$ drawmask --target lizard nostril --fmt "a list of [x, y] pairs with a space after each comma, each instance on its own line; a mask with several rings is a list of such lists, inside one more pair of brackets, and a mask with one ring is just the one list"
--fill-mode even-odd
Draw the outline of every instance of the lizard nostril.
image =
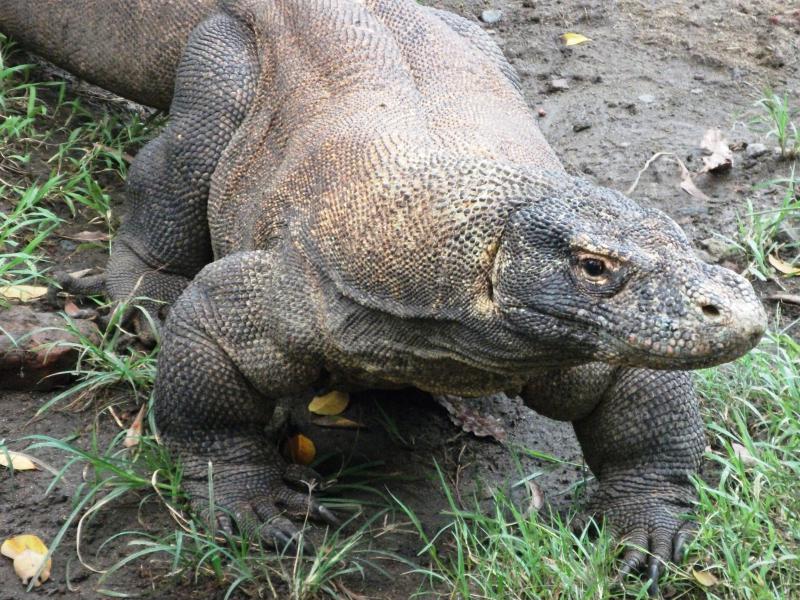
[[720, 314], [720, 310], [715, 306], [710, 304], [702, 305], [702, 311], [705, 316], [711, 319], [715, 319], [719, 318]]

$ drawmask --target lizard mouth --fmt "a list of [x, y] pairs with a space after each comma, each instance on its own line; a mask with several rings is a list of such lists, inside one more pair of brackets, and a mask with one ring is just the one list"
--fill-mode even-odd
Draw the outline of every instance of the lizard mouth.
[[[505, 305], [503, 312], [519, 327], [543, 318], [563, 324], [563, 342], [572, 337], [570, 333], [578, 332], [571, 345], [577, 362], [595, 360], [617, 365], [638, 368], [690, 370], [713, 366], [734, 360], [755, 347], [763, 335], [766, 327], [766, 316], [762, 306], [753, 294], [752, 298], [744, 297], [712, 310], [708, 304], [699, 304], [690, 316], [683, 318], [642, 320], [625, 332], [609, 327], [610, 318], [604, 318], [595, 311], [581, 310], [567, 313], [551, 306]], [[559, 351], [559, 361], [564, 362], [564, 355]]]
[[705, 368], [729, 362], [738, 358], [756, 346], [764, 333], [763, 325], [754, 324], [752, 327], [734, 332], [727, 330], [689, 342], [683, 339], [655, 342], [650, 338], [631, 335], [623, 339], [612, 336], [603, 336], [605, 349], [600, 352], [600, 360], [613, 364], [640, 368], [685, 370]]

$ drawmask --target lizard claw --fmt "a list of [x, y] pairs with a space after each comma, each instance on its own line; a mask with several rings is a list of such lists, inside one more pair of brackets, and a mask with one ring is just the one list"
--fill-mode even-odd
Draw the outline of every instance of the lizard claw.
[[[334, 526], [339, 526], [339, 521], [332, 511], [317, 501], [309, 491], [315, 486], [309, 479], [315, 481], [321, 478], [309, 468], [292, 465], [282, 469], [282, 460], [276, 455], [268, 456], [264, 455], [265, 465], [255, 462], [246, 465], [218, 463], [218, 470], [213, 478], [215, 516], [210, 516], [207, 475], [199, 468], [187, 468], [184, 473], [184, 487], [192, 500], [192, 505], [205, 522], [215, 524], [214, 530], [232, 535], [234, 528], [250, 540], [258, 540], [283, 554], [315, 553], [314, 545], [302, 537], [302, 530], [290, 520], [303, 521], [307, 518]], [[287, 482], [299, 483], [305, 483], [306, 492], [301, 492], [291, 488]], [[204, 463], [196, 460], [186, 462], [192, 466]]]
[[326, 507], [324, 505], [316, 504], [316, 517], [320, 520], [333, 527], [339, 527], [341, 524], [340, 520]]
[[618, 572], [617, 581], [621, 583], [627, 576], [642, 573], [646, 576], [648, 583], [647, 591], [651, 597], [660, 595], [659, 580], [666, 569], [667, 563], [671, 561], [677, 562], [683, 558], [685, 545], [692, 536], [696, 526], [692, 523], [681, 520], [680, 514], [688, 509], [674, 499], [635, 495], [637, 496], [610, 499], [596, 504], [596, 512], [610, 523], [612, 535], [621, 540], [624, 549]]

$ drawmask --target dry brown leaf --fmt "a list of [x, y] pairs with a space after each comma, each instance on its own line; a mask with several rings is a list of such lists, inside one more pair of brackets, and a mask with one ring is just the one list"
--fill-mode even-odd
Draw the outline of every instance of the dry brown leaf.
[[313, 413], [319, 415], [331, 416], [341, 414], [347, 407], [349, 403], [349, 394], [337, 391], [333, 391], [321, 396], [314, 397], [308, 406], [308, 410]]
[[87, 268], [80, 270], [67, 273], [72, 277], [75, 278], [80, 278], [86, 275], [92, 271], [92, 268]]
[[770, 264], [778, 271], [789, 276], [795, 276], [800, 275], [800, 267], [796, 266], [781, 259], [773, 254], [769, 254], [767, 258]]
[[125, 448], [131, 448], [138, 445], [142, 435], [143, 421], [146, 409], [146, 405], [143, 404], [137, 414], [131, 426], [127, 429], [123, 444]]
[[69, 235], [60, 235], [59, 237], [70, 240], [81, 242], [101, 242], [108, 241], [110, 238], [109, 234], [100, 231], [92, 230], [85, 231], [82, 231], [78, 233]]
[[752, 466], [758, 463], [756, 458], [751, 454], [747, 448], [740, 444], [734, 442], [732, 445], [732, 449], [736, 457], [740, 459], [742, 463], [746, 466]]
[[311, 419], [311, 423], [321, 427], [332, 428], [355, 429], [365, 428], [362, 423], [343, 417], [336, 415], [325, 415], [323, 416], [317, 416]]
[[7, 450], [3, 451], [0, 451], [0, 466], [8, 467], [10, 466], [15, 470], [21, 471], [30, 470], [35, 470], [39, 469], [29, 456], [23, 453]]
[[[41, 567], [48, 550], [45, 544], [36, 535], [28, 534], [23, 534], [5, 540], [0, 548], [0, 553], [14, 561], [14, 568], [24, 585], [28, 583]], [[38, 587], [49, 578], [52, 565], [52, 559], [48, 559], [34, 585]]]
[[316, 454], [316, 449], [312, 440], [301, 434], [297, 434], [287, 439], [287, 447], [288, 453], [293, 463], [304, 465], [312, 464]]
[[733, 154], [726, 139], [723, 137], [722, 132], [718, 129], [708, 129], [705, 133], [700, 145], [703, 150], [709, 152], [709, 156], [702, 156], [704, 166], [700, 173], [727, 170], [732, 167], [733, 161]]
[[508, 438], [501, 420], [491, 415], [483, 415], [460, 398], [456, 401], [451, 401], [452, 396], [443, 396], [435, 395], [435, 400], [446, 409], [452, 423], [459, 427], [464, 431], [479, 437], [491, 437], [504, 444]]
[[42, 286], [24, 285], [12, 285], [8, 286], [0, 287], [0, 296], [8, 300], [14, 300], [22, 302], [29, 302], [34, 301], [46, 295], [47, 293], [47, 287]]
[[663, 157], [668, 157], [677, 163], [681, 171], [681, 180], [680, 187], [692, 196], [703, 201], [710, 201], [710, 198], [697, 188], [692, 179], [692, 175], [678, 156], [671, 152], [658, 152], [649, 158], [644, 165], [639, 171], [633, 183], [625, 193], [630, 196], [637, 187], [643, 173], [657, 160]]
[[676, 156], [673, 158], [679, 165], [681, 172], [681, 180], [680, 187], [690, 195], [695, 198], [706, 202], [710, 202], [710, 198], [697, 188], [693, 181], [691, 174], [681, 159]]
[[704, 587], [710, 587], [715, 585], [719, 582], [718, 578], [709, 571], [700, 571], [692, 568], [692, 574], [695, 579]]
[[591, 39], [579, 33], [570, 32], [566, 32], [560, 36], [565, 46], [572, 46], [582, 44], [591, 41]]
[[539, 485], [534, 480], [527, 480], [525, 483], [529, 493], [530, 501], [529, 505], [526, 511], [527, 516], [531, 516], [540, 510], [544, 505], [544, 494]]

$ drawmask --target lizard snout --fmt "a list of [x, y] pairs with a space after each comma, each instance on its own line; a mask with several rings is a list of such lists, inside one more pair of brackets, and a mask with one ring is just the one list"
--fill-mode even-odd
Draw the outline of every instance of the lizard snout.
[[766, 314], [762, 305], [751, 285], [744, 277], [726, 268], [716, 266], [702, 265], [707, 279], [690, 293], [699, 317], [712, 330], [717, 330], [719, 335], [733, 351], [739, 349], [743, 353], [756, 345], [766, 330]]

